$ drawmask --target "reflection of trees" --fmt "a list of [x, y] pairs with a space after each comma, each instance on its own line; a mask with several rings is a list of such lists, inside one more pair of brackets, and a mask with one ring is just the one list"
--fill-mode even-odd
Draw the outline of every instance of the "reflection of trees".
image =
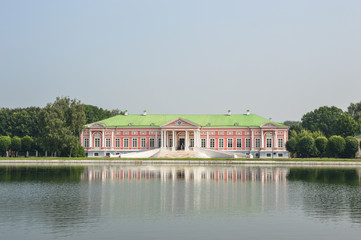
[[288, 181], [301, 181], [319, 183], [337, 184], [360, 185], [359, 171], [354, 169], [345, 169], [323, 168], [291, 168], [288, 177]]
[[304, 211], [311, 216], [320, 219], [338, 220], [342, 216], [349, 216], [353, 222], [361, 223], [361, 192], [359, 188], [360, 184], [359, 177], [359, 170], [351, 169], [315, 168], [291, 168], [288, 177], [289, 181], [301, 181], [298, 185], [303, 201]]
[[14, 222], [23, 221], [29, 224], [49, 225], [55, 231], [61, 231], [72, 227], [77, 224], [84, 224], [92, 213], [88, 212], [90, 203], [89, 202], [87, 190], [79, 184], [80, 176], [84, 169], [83, 167], [0, 167], [0, 197], [0, 213], [0, 222]]
[[0, 182], [11, 181], [18, 181], [22, 182], [29, 181], [52, 182], [52, 181], [57, 182], [68, 182], [79, 181], [81, 175], [84, 171], [85, 167], [69, 167], [71, 166], [65, 167], [61, 166], [51, 167], [36, 167], [32, 166], [30, 167], [23, 166], [19, 167], [0, 167]]

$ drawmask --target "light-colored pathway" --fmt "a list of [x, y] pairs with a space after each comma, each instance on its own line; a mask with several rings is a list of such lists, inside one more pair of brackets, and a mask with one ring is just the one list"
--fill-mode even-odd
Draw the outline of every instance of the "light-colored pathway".
[[207, 155], [196, 151], [175, 151], [163, 150], [156, 154], [151, 157], [152, 158], [162, 158], [166, 159], [181, 158], [209, 158]]

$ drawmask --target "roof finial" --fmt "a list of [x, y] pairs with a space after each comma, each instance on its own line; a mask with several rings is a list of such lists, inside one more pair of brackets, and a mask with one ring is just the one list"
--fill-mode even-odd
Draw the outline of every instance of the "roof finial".
[[232, 115], [231, 110], [228, 110], [228, 111], [227, 115], [230, 116]]

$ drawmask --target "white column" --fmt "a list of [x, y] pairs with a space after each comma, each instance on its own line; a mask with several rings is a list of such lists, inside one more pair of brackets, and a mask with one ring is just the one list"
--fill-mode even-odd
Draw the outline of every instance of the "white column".
[[80, 145], [83, 146], [84, 146], [84, 133], [83, 135], [84, 130], [83, 129], [80, 135]]
[[172, 134], [172, 151], [175, 151], [175, 132], [173, 129]]
[[160, 135], [161, 139], [161, 146], [159, 147], [163, 148], [164, 146], [163, 147], [164, 136], [164, 132], [165, 131], [161, 130], [161, 137]]
[[106, 147], [105, 146], [105, 132], [103, 129], [102, 134], [102, 148]]
[[113, 145], [114, 141], [114, 131], [113, 129], [111, 136], [111, 144], [110, 142], [111, 146], [111, 149], [115, 148], [114, 147]]
[[263, 129], [261, 129], [261, 149], [264, 148], [264, 138]]
[[165, 131], [165, 146], [167, 149], [168, 141], [168, 134], [166, 129]]
[[185, 149], [184, 147], [185, 151], [187, 151], [189, 150], [189, 135], [188, 131], [185, 131]]
[[251, 134], [251, 150], [254, 150], [254, 131], [251, 129], [250, 128]]
[[274, 139], [275, 143], [274, 144], [275, 148], [278, 148], [278, 141], [277, 137], [278, 139], [277, 130], [275, 130], [275, 135], [274, 133], [275, 141]]
[[158, 141], [157, 130], [155, 133], [155, 139], [154, 146], [155, 148], [160, 147], [158, 145]]
[[286, 131], [284, 131], [283, 144], [283, 148], [285, 148], [286, 140]]
[[196, 130], [194, 130], [193, 133], [193, 147], [196, 147]]
[[206, 143], [206, 148], [209, 148], [209, 133], [207, 130], [206, 134], [207, 132]]
[[197, 132], [197, 147], [200, 148], [201, 146], [201, 133], [199, 129]]
[[92, 133], [90, 129], [89, 130], [89, 148], [92, 148], [93, 147], [92, 140]]

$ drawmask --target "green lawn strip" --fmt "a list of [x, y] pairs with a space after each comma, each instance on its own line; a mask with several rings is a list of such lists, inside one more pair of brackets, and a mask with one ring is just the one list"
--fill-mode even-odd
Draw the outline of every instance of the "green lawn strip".
[[295, 158], [283, 159], [279, 158], [275, 159], [269, 158], [264, 159], [262, 158], [231, 158], [173, 158], [169, 159], [165, 158], [136, 158], [138, 159], [130, 158], [81, 158], [59, 157], [31, 157], [27, 158], [21, 157], [12, 158], [0, 157], [0, 161], [7, 160], [5, 161], [18, 160], [25, 160], [23, 161], [32, 160], [88, 160], [104, 160], [108, 161], [117, 160], [129, 160], [140, 161], [138, 160], [147, 161], [184, 161], [182, 160], [189, 161], [255, 161], [253, 162], [262, 161], [266, 161], [289, 162], [361, 162], [361, 159], [352, 159], [320, 158]]

